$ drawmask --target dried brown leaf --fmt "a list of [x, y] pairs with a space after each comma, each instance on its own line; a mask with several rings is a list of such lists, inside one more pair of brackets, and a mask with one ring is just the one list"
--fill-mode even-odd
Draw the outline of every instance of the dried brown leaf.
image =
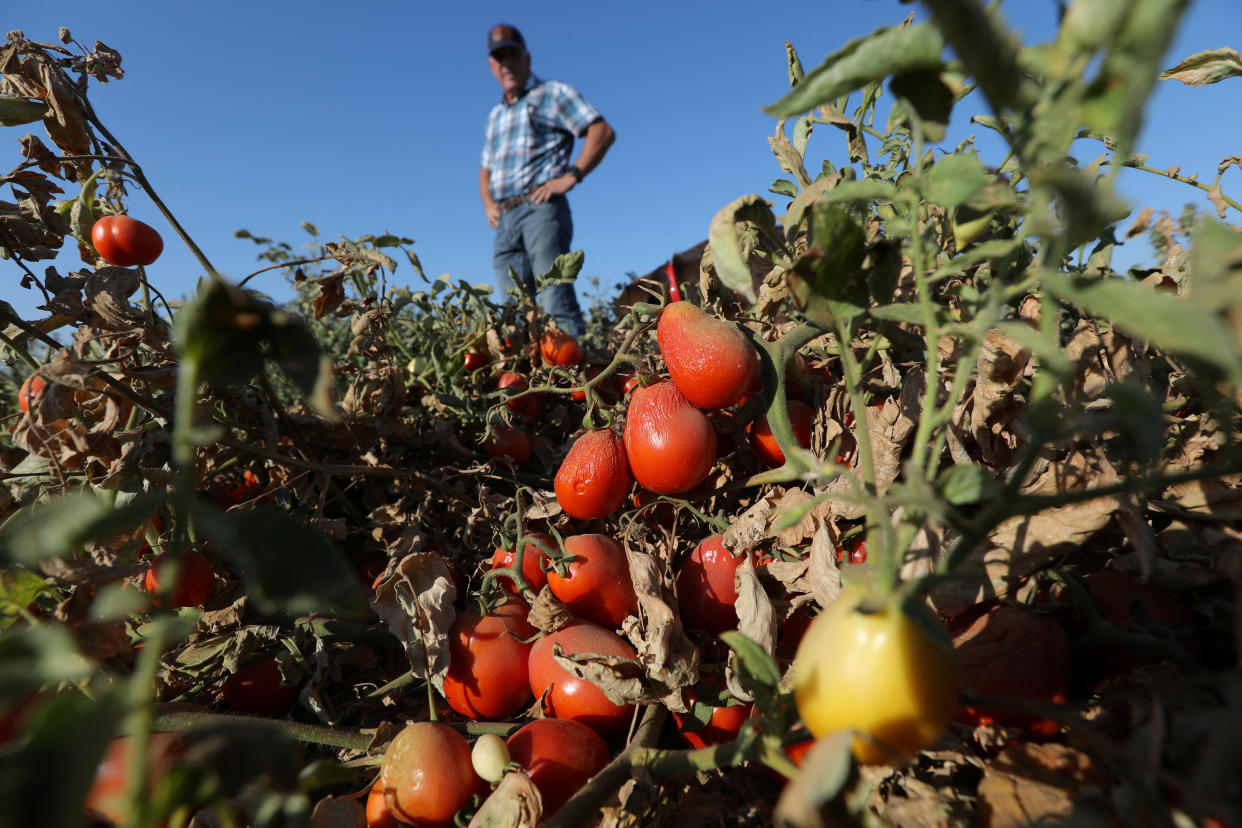
[[439, 691], [449, 666], [448, 631], [456, 617], [454, 606], [456, 588], [443, 558], [436, 551], [409, 554], [400, 560], [393, 575], [381, 583], [371, 604], [391, 632], [403, 643], [414, 676], [430, 681]]
[[980, 824], [986, 828], [1016, 828], [1042, 822], [1067, 820], [1074, 811], [1075, 802], [1094, 793], [1099, 796], [1110, 781], [1106, 773], [1097, 768], [1087, 755], [1065, 745], [1022, 742], [1007, 749], [986, 766], [978, 790]]
[[680, 690], [698, 680], [699, 651], [684, 633], [679, 617], [670, 604], [671, 592], [665, 585], [671, 582], [671, 541], [656, 547], [638, 549], [626, 539], [625, 548], [632, 582], [639, 601], [641, 619], [632, 616], [623, 621], [623, 631], [634, 646], [651, 682], [666, 689], [665, 704], [678, 712], [686, 712]]
[[469, 823], [467, 828], [534, 828], [542, 819], [542, 800], [539, 792], [524, 770], [506, 772], [497, 788], [485, 800]]

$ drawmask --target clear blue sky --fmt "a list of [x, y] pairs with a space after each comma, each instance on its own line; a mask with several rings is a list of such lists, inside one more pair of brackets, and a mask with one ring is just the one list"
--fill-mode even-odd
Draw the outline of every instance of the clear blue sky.
[[[537, 75], [573, 82], [616, 128], [618, 140], [600, 167], [571, 194], [576, 226], [574, 246], [586, 252], [584, 272], [610, 285], [704, 239], [713, 213], [741, 194], [766, 193], [783, 213], [784, 200], [766, 192], [780, 171], [766, 144], [776, 122], [759, 110], [787, 90], [784, 41], [791, 40], [808, 70], [848, 40], [923, 10], [894, 0], [845, 0], [764, 4], [738, 1], [587, 4], [575, 2], [307, 2], [218, 0], [210, 3], [58, 0], [7, 4], [3, 29], [21, 29], [32, 39], [54, 43], [63, 24], [85, 45], [100, 40], [122, 53], [125, 79], [92, 87], [91, 98], [102, 119], [142, 165], [157, 190], [222, 273], [238, 280], [258, 267], [253, 243], [232, 237], [241, 228], [301, 245], [308, 240], [298, 222], [313, 221], [326, 239], [387, 231], [411, 238], [428, 274], [492, 283], [491, 238], [478, 198], [477, 179], [483, 120], [500, 93], [485, 61], [484, 34], [494, 22], [513, 22], [525, 33]], [[1177, 165], [1210, 181], [1221, 158], [1242, 153], [1241, 79], [1200, 88], [1161, 82], [1138, 146], [1158, 168]], [[1193, 0], [1164, 66], [1203, 48], [1242, 47], [1242, 1]], [[188, 294], [202, 270], [140, 192], [133, 192], [129, 212], [161, 229], [168, 247], [148, 272], [154, 283], [173, 299]], [[1121, 189], [1136, 211], [1147, 204], [1177, 214], [1188, 200], [1211, 209], [1198, 190], [1128, 170]], [[1048, 38], [1056, 22], [1053, 0], [1008, 0], [1005, 13], [1031, 42]], [[16, 266], [0, 260], [0, 295], [30, 319], [37, 296], [18, 287]], [[810, 169], [824, 157], [846, 163], [840, 133], [823, 127], [810, 139]], [[974, 95], [958, 106], [951, 140], [972, 131], [966, 119], [984, 106]], [[281, 299], [289, 295], [283, 277], [274, 271], [250, 283]], [[17, 140], [28, 128], [0, 128], [9, 170], [18, 160]], [[1148, 259], [1146, 243], [1134, 241], [1121, 254], [1128, 264]], [[1225, 175], [1225, 193], [1242, 192], [1242, 170]], [[417, 285], [416, 274], [402, 261], [394, 281]], [[60, 256], [62, 273], [80, 265], [75, 255]]]

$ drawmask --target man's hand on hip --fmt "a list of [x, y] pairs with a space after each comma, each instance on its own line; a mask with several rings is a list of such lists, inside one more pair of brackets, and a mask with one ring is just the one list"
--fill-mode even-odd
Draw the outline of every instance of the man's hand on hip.
[[500, 207], [495, 201], [491, 201], [485, 204], [485, 212], [488, 224], [490, 228], [494, 229], [498, 227], [500, 218]]
[[538, 204], [548, 202], [553, 196], [566, 194], [576, 185], [577, 181], [573, 175], [567, 173], [542, 183], [537, 186], [528, 197], [529, 202]]

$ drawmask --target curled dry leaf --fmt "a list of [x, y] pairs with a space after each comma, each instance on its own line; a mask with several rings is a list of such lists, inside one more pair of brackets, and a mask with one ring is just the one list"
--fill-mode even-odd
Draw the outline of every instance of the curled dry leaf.
[[585, 679], [598, 687], [610, 701], [618, 705], [641, 704], [661, 698], [666, 694], [664, 688], [655, 688], [648, 682], [642, 665], [637, 659], [592, 653], [565, 654], [559, 644], [553, 644], [553, 656], [556, 663], [577, 677]]
[[633, 645], [651, 683], [667, 689], [663, 702], [677, 713], [686, 711], [680, 690], [698, 680], [699, 652], [686, 635], [679, 618], [667, 601], [669, 592], [664, 585], [671, 582], [669, 559], [671, 552], [671, 543], [667, 542], [640, 550], [626, 540], [625, 548], [631, 578], [639, 603], [641, 620], [631, 615], [623, 624], [623, 631]]
[[[774, 655], [777, 635], [777, 626], [773, 605], [757, 577], [751, 556], [746, 555], [734, 573], [737, 596], [734, 604], [739, 620], [738, 631], [757, 644], [769, 655]], [[726, 667], [726, 682], [730, 692], [738, 698], [747, 701], [753, 700], [736, 675], [736, 652], [730, 650]]]
[[468, 828], [534, 828], [542, 819], [542, 800], [538, 790], [524, 771], [508, 771], [496, 788], [486, 799], [468, 824]]
[[429, 681], [442, 693], [442, 683], [449, 666], [449, 655], [447, 633], [455, 618], [454, 604], [456, 589], [443, 558], [437, 552], [422, 552], [408, 555], [399, 562], [393, 574], [380, 585], [372, 602], [376, 613], [403, 645], [415, 676]]
[[572, 621], [574, 617], [565, 606], [552, 592], [548, 586], [544, 585], [538, 594], [528, 614], [527, 620], [534, 627], [546, 634], [556, 631]]
[[357, 799], [350, 797], [339, 797], [327, 796], [316, 802], [311, 815], [311, 828], [366, 828], [366, 817], [364, 808]]

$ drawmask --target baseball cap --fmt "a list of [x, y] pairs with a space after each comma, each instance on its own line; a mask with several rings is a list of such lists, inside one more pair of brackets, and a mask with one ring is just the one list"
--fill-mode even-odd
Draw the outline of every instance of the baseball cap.
[[515, 47], [525, 52], [526, 48], [524, 38], [517, 28], [508, 24], [497, 24], [489, 30], [487, 37], [487, 49], [489, 55], [500, 49], [507, 47]]

